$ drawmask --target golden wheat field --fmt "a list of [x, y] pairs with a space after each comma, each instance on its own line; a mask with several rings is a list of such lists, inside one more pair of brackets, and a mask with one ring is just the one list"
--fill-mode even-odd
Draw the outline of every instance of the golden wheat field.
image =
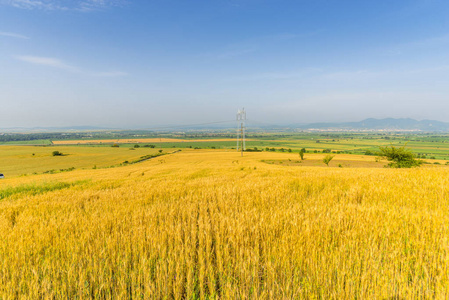
[[[115, 143], [119, 144], [134, 143], [157, 143], [178, 142], [182, 143], [187, 142], [216, 142], [235, 141], [235, 139], [224, 138], [220, 139], [188, 139], [166, 138], [137, 138], [133, 139], [112, 139], [90, 140], [68, 140], [52, 141], [52, 144], [57, 145], [62, 145], [95, 144], [108, 144]], [[246, 139], [249, 141], [252, 139]]]
[[315, 167], [272, 164], [265, 161], [297, 159], [297, 155], [284, 153], [246, 153], [243, 158], [236, 152], [213, 150], [185, 150], [132, 165], [109, 169], [74, 170], [69, 172], [0, 179], [0, 299], [339, 299], [446, 299], [449, 295], [449, 169], [444, 167], [409, 169]]

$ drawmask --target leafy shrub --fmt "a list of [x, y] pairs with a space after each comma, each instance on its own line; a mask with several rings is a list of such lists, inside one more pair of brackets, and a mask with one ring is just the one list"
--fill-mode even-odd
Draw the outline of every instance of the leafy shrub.
[[255, 148], [249, 148], [244, 151], [251, 152], [262, 152], [262, 150], [257, 148], [258, 147], [253, 147]]
[[324, 158], [323, 157], [323, 161], [328, 167], [330, 162], [334, 157], [334, 156], [329, 154]]
[[304, 154], [305, 150], [303, 147], [299, 152], [299, 157], [300, 155], [301, 160], [304, 160]]
[[401, 147], [397, 147], [390, 145], [391, 146], [379, 147], [379, 156], [386, 158], [389, 162], [388, 167], [395, 168], [404, 168], [419, 167], [422, 162], [416, 159], [414, 155], [410, 150], [405, 148], [405, 145]]

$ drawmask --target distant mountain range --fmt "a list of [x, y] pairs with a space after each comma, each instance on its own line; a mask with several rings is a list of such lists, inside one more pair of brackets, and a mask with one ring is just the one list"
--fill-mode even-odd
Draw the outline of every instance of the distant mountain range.
[[318, 130], [361, 131], [369, 130], [376, 131], [384, 130], [385, 131], [423, 131], [427, 132], [444, 131], [449, 131], [449, 123], [433, 120], [422, 120], [420, 121], [409, 118], [398, 118], [400, 119], [391, 118], [379, 119], [369, 118], [359, 122], [329, 123], [313, 123], [305, 125], [299, 125], [295, 127], [302, 129]]
[[[263, 125], [259, 127], [250, 121], [249, 123], [255, 131], [258, 128], [262, 130], [274, 130], [297, 129], [323, 131], [405, 131], [428, 132], [449, 132], [449, 123], [433, 120], [423, 120], [419, 121], [411, 118], [391, 118], [379, 119], [370, 118], [357, 122], [327, 123], [294, 124], [286, 125]], [[144, 128], [125, 129], [90, 126], [56, 127], [13, 128], [1, 129], [0, 127], [0, 132], [18, 133], [21, 132], [33, 133], [44, 132], [81, 132], [94, 131], [117, 130], [117, 131], [130, 130], [154, 131], [161, 130], [167, 131], [174, 130], [202, 130], [206, 129], [211, 130], [221, 130], [230, 128], [229, 124], [216, 124], [203, 126], [195, 125], [180, 125], [156, 127], [154, 129]]]

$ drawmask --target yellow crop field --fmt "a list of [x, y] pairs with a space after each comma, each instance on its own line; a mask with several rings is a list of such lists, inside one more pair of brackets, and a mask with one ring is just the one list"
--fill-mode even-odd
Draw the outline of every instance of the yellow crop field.
[[[133, 161], [144, 155], [153, 154], [158, 152], [158, 150], [149, 148], [138, 148], [131, 151], [127, 148], [99, 147], [65, 147], [61, 146], [55, 147], [25, 146], [0, 146], [0, 173], [4, 173], [6, 177], [14, 177], [20, 175], [29, 175], [35, 173], [41, 173], [52, 170], [58, 171], [62, 169], [77, 168], [75, 169], [99, 167], [99, 168], [112, 166], [127, 161]], [[52, 151], [58, 151], [64, 154], [63, 156], [52, 156]]]
[[112, 169], [75, 170], [71, 172], [0, 179], [0, 299], [138, 299], [392, 299], [427, 298], [446, 299], [449, 295], [449, 168], [443, 167], [407, 169], [323, 167], [271, 164], [266, 162], [296, 160], [299, 154], [257, 152], [245, 153], [243, 158], [237, 152], [213, 150], [186, 150], [136, 164]]
[[[94, 144], [108, 144], [115, 143], [119, 144], [128, 143], [156, 143], [179, 142], [216, 142], [235, 141], [235, 139], [186, 139], [164, 138], [144, 138], [140, 139], [113, 139], [91, 140], [69, 140], [53, 141], [52, 143], [55, 145], [61, 145]], [[246, 139], [249, 141], [251, 139]]]

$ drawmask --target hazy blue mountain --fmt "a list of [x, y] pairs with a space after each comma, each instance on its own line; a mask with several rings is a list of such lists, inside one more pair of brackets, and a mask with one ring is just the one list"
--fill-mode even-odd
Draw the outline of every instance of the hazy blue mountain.
[[344, 130], [391, 130], [398, 131], [402, 130], [433, 131], [449, 131], [449, 123], [433, 120], [422, 120], [420, 121], [409, 118], [398, 118], [400, 119], [391, 118], [379, 119], [370, 118], [357, 122], [331, 123], [315, 123], [297, 126], [298, 128], [307, 129], [319, 129], [323, 130], [327, 129]]

